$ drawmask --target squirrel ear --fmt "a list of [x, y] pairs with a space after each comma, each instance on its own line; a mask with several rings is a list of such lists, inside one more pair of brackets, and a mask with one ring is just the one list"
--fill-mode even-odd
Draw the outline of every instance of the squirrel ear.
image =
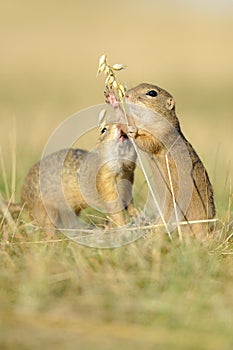
[[175, 106], [175, 102], [173, 98], [171, 97], [167, 99], [166, 103], [166, 107], [168, 110], [172, 110], [174, 107]]

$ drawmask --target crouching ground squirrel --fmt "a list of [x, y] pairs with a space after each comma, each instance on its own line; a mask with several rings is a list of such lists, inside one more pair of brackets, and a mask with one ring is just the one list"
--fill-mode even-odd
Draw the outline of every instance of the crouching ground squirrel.
[[33, 219], [40, 225], [46, 228], [46, 232], [54, 233], [54, 225], [61, 225], [70, 229], [71, 224], [70, 213], [73, 221], [81, 210], [91, 206], [103, 211], [110, 217], [110, 221], [113, 225], [120, 226], [125, 224], [125, 220], [124, 209], [129, 216], [136, 216], [136, 211], [133, 204], [132, 193], [136, 155], [132, 142], [128, 138], [119, 125], [114, 124], [102, 125], [101, 132], [96, 148], [90, 152], [79, 149], [73, 149], [61, 150], [50, 155], [44, 158], [30, 169], [26, 177], [22, 188], [21, 199], [21, 203], [25, 203], [28, 210]]
[[[205, 236], [203, 224], [191, 224], [192, 221], [197, 221], [209, 219], [213, 219], [215, 215], [215, 208], [213, 196], [213, 190], [205, 167], [190, 143], [186, 139], [181, 130], [179, 121], [176, 115], [174, 99], [168, 92], [157, 86], [145, 83], [143, 83], [125, 92], [124, 114], [121, 107], [117, 108], [117, 103], [113, 104], [113, 99], [111, 94], [107, 93], [107, 102], [113, 105], [116, 110], [118, 122], [122, 122], [122, 128], [135, 142], [138, 147], [145, 152], [154, 175], [155, 189], [161, 208], [161, 214], [167, 223], [174, 221], [186, 221], [190, 222], [189, 229], [195, 236]], [[213, 224], [208, 223], [208, 232], [213, 231]], [[126, 121], [122, 121], [124, 117]]]

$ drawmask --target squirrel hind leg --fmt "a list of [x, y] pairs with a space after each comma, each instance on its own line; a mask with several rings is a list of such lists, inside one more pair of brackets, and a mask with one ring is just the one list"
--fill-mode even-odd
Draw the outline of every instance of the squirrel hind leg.
[[43, 227], [43, 231], [44, 230], [46, 234], [49, 239], [55, 239], [56, 237], [56, 233], [57, 229], [56, 228], [49, 218], [47, 216], [47, 218], [44, 223]]
[[129, 217], [133, 217], [136, 218], [139, 214], [138, 210], [135, 208], [133, 202], [130, 202], [126, 208], [125, 208], [127, 213]]
[[54, 207], [48, 206], [44, 207], [43, 203], [40, 202], [32, 208], [29, 211], [30, 216], [34, 219], [37, 224], [42, 227], [42, 228], [48, 236], [50, 238], [55, 238], [56, 236], [56, 228], [55, 226], [57, 221], [58, 215], [57, 209]]
[[109, 215], [111, 226], [118, 227], [124, 226], [126, 223], [123, 211], [120, 211], [120, 212], [109, 214]]

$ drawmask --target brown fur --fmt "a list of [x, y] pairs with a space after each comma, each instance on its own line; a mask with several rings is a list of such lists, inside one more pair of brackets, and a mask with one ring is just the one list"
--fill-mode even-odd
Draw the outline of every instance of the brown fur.
[[122, 132], [120, 125], [106, 125], [101, 134], [98, 144], [94, 150], [90, 152], [78, 149], [61, 150], [46, 157], [40, 162], [34, 165], [30, 170], [25, 179], [22, 189], [21, 201], [26, 204], [29, 212], [39, 225], [47, 227], [47, 231], [52, 232], [54, 228], [54, 224], [62, 225], [69, 228], [71, 222], [74, 218], [73, 211], [78, 215], [81, 210], [90, 206], [94, 206], [106, 212], [114, 225], [125, 225], [124, 208], [130, 216], [137, 215], [133, 205], [132, 194], [132, 187], [134, 179], [134, 173], [136, 157], [136, 153], [130, 140]]
[[[184, 164], [184, 169], [180, 169], [181, 172], [187, 172], [186, 178], [191, 177], [193, 188], [191, 200], [183, 219], [190, 221], [195, 220], [212, 219], [215, 215], [215, 208], [213, 196], [213, 190], [205, 167], [190, 143], [186, 139], [181, 131], [180, 124], [175, 111], [175, 103], [173, 97], [165, 90], [157, 86], [143, 83], [127, 91], [125, 96], [126, 106], [134, 106], [134, 111], [138, 109], [137, 117], [126, 110], [129, 124], [128, 129], [124, 126], [122, 126], [125, 132], [129, 132], [130, 128], [134, 130], [132, 135], [138, 147], [147, 153], [150, 158], [156, 166], [160, 168], [160, 172], [164, 174], [164, 181], [169, 192], [171, 193], [171, 187], [169, 182], [168, 173], [165, 156], [167, 153], [167, 149], [161, 139], [170, 144], [175, 140], [177, 134], [188, 152], [191, 162], [191, 170], [186, 169]], [[170, 171], [177, 205], [179, 206], [179, 201], [176, 196], [178, 192], [178, 181], [176, 165], [172, 157], [168, 157]], [[141, 111], [141, 108], [154, 112], [158, 115], [157, 119], [152, 120], [151, 127], [145, 124], [144, 115]], [[164, 208], [163, 213], [166, 220], [168, 220], [174, 207], [171, 194], [169, 199], [168, 199]], [[203, 226], [195, 224], [190, 226], [191, 231], [197, 236], [202, 234]], [[156, 91], [157, 96], [149, 96], [148, 92], [152, 90]], [[213, 229], [209, 224], [209, 232]]]

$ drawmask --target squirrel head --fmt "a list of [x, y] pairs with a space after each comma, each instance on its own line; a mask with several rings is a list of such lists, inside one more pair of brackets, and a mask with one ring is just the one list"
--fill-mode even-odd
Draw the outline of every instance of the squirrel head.
[[180, 128], [178, 118], [177, 120], [175, 109], [175, 101], [171, 94], [165, 90], [155, 85], [150, 84], [146, 83], [143, 83], [125, 92], [125, 102], [128, 103], [141, 106], [142, 107], [147, 108], [159, 114], [167, 119], [174, 127], [178, 129]]

